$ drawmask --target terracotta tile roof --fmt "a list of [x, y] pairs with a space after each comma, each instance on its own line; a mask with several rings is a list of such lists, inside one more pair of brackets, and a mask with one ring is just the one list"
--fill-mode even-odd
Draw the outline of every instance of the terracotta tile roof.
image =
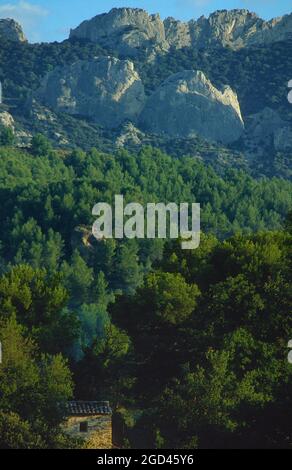
[[67, 407], [68, 411], [68, 415], [75, 416], [86, 416], [100, 414], [111, 414], [112, 412], [110, 407], [109, 402], [103, 401], [105, 402], [99, 401], [101, 402], [95, 401], [69, 401]]

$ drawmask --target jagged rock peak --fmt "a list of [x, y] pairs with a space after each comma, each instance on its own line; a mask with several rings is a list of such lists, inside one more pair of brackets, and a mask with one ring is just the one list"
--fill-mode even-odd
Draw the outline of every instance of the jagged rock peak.
[[2, 37], [15, 42], [27, 42], [27, 40], [25, 36], [21, 26], [19, 23], [12, 19], [0, 19], [0, 37]]
[[167, 50], [171, 46], [176, 48], [189, 47], [196, 47], [201, 48], [211, 45], [229, 46], [235, 49], [256, 44], [267, 44], [285, 39], [292, 34], [292, 14], [266, 22], [254, 13], [245, 9], [223, 10], [216, 11], [207, 18], [203, 16], [196, 20], [192, 20], [187, 23], [182, 22], [170, 17], [163, 21], [158, 14], [150, 15], [143, 9], [123, 8], [114, 8], [109, 12], [95, 17], [82, 23], [75, 29], [71, 30], [70, 38], [80, 38], [89, 40], [114, 49], [123, 54], [133, 55], [137, 54], [137, 49], [142, 48], [152, 51], [154, 49]]
[[202, 137], [209, 141], [214, 141], [226, 144], [237, 140], [243, 134], [244, 126], [236, 93], [227, 85], [221, 90], [216, 89], [202, 71], [189, 70], [177, 73], [165, 80], [149, 99], [143, 111], [140, 121], [142, 128], [156, 134], [165, 134], [169, 136], [183, 138]]
[[165, 20], [166, 38], [171, 45], [177, 47], [175, 29], [180, 30], [185, 29], [184, 40], [180, 37], [180, 47], [190, 47], [190, 46], [202, 48], [211, 45], [217, 44], [236, 48], [244, 46], [249, 35], [257, 31], [257, 29], [262, 27], [264, 21], [255, 14], [245, 10], [235, 9], [237, 10], [217, 10], [208, 17], [202, 16], [197, 20], [191, 20], [187, 23], [176, 22]]
[[90, 20], [87, 20], [80, 24], [77, 28], [70, 31], [70, 38], [78, 38], [90, 40], [94, 42], [98, 42], [102, 45], [113, 47], [119, 52], [123, 54], [134, 55], [140, 47], [146, 48], [155, 45], [163, 45], [165, 41], [165, 32], [163, 23], [158, 14], [150, 15], [144, 10], [140, 9], [126, 8], [114, 8], [108, 13], [96, 16]]
[[129, 26], [136, 24], [140, 25], [144, 23], [145, 28], [150, 19], [150, 21], [154, 21], [159, 20], [162, 22], [159, 14], [149, 14], [146, 10], [139, 8], [112, 8], [109, 12], [97, 15], [91, 19], [83, 21], [76, 29], [71, 29], [71, 34], [75, 36], [75, 32], [77, 33], [79, 28], [83, 25], [90, 23], [94, 26], [99, 22], [103, 22], [107, 26], [112, 26], [113, 29], [119, 29], [120, 27]]
[[221, 9], [215, 11], [209, 15], [208, 19], [211, 21], [214, 18], [222, 17], [220, 18], [227, 17], [233, 18], [237, 17], [244, 18], [244, 17], [249, 18], [254, 18], [261, 19], [262, 22], [263, 20], [254, 12], [252, 12], [247, 9]]

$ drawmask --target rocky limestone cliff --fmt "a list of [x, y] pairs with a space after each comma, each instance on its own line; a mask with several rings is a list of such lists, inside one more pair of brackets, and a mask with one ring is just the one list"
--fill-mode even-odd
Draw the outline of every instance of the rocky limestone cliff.
[[[135, 70], [132, 62], [109, 57], [103, 57], [90, 61], [79, 61], [70, 66], [58, 67], [44, 78], [42, 85], [32, 96], [31, 108], [36, 101], [54, 111], [86, 118], [107, 129], [113, 129], [128, 122], [125, 133], [118, 142], [125, 140], [133, 140], [133, 124], [138, 123], [142, 129], [154, 134], [165, 135], [175, 138], [192, 138], [198, 136], [212, 142], [221, 142], [226, 144], [237, 140], [243, 132], [244, 126], [236, 93], [229, 86], [225, 86], [221, 91], [215, 88], [201, 71], [186, 71], [170, 76], [150, 97], [146, 97], [143, 84]], [[134, 140], [140, 139], [140, 133], [135, 132]]]
[[187, 23], [183, 23], [170, 19], [165, 20], [166, 38], [170, 45], [177, 47], [192, 47], [203, 48], [212, 45], [220, 45], [234, 47], [240, 47], [244, 46], [246, 39], [251, 32], [255, 31], [263, 25], [264, 21], [260, 19], [257, 15], [246, 10], [221, 10], [213, 13], [207, 18], [203, 16], [196, 20], [192, 20]]
[[248, 117], [246, 124], [246, 130], [244, 138], [244, 142], [247, 152], [251, 155], [258, 154], [256, 155], [264, 156], [273, 148], [277, 151], [290, 151], [292, 148], [292, 132], [289, 124], [282, 119], [277, 111], [270, 108], [265, 108], [258, 113], [257, 113]]
[[19, 23], [12, 19], [0, 19], [0, 38], [2, 37], [11, 41], [18, 42], [26, 42], [27, 40]]
[[149, 15], [143, 9], [121, 8], [114, 8], [109, 13], [96, 16], [92, 19], [84, 22], [75, 29], [70, 31], [70, 38], [78, 38], [87, 39], [112, 48], [121, 54], [136, 55], [137, 49], [142, 48], [150, 49], [158, 45], [168, 47], [165, 38], [165, 34], [164, 25], [158, 14], [156, 15]]
[[[171, 18], [162, 21], [158, 15], [150, 15], [142, 9], [116, 8], [109, 12], [84, 22], [70, 33], [70, 37], [87, 39], [96, 42], [112, 51], [113, 56], [118, 52], [122, 55], [129, 56], [131, 60], [121, 60], [111, 57], [101, 57], [56, 68], [45, 77], [40, 88], [31, 95], [33, 99], [45, 112], [36, 113], [38, 122], [49, 120], [44, 117], [51, 111], [85, 118], [86, 125], [98, 124], [104, 133], [113, 128], [117, 146], [138, 145], [149, 135], [164, 139], [195, 139], [199, 137], [212, 143], [227, 144], [234, 142], [243, 136], [242, 142], [250, 153], [270, 146], [276, 149], [290, 148], [291, 137], [288, 131], [289, 122], [284, 122], [271, 110], [267, 109], [256, 115], [246, 117], [245, 127], [236, 93], [227, 85], [221, 90], [216, 89], [201, 71], [188, 70], [169, 76], [148, 98], [145, 94], [143, 83], [134, 67], [131, 57], [142, 51], [147, 52], [147, 61], [159, 51], [167, 51], [170, 47], [181, 48], [186, 46], [199, 48], [217, 45], [239, 48], [249, 45], [268, 43], [284, 39], [289, 35], [292, 28], [292, 14], [266, 22], [247, 10], [223, 10], [215, 12], [207, 18], [203, 17], [184, 23]], [[138, 61], [140, 66], [144, 59], [143, 54]], [[122, 125], [121, 135], [115, 134]], [[63, 143], [63, 134], [59, 132]]]
[[185, 71], [173, 75], [167, 79], [149, 99], [142, 113], [140, 120], [141, 126], [146, 130], [158, 134], [163, 133], [170, 136], [181, 138], [191, 138], [198, 135], [210, 141], [221, 142], [226, 144], [237, 140], [243, 134], [244, 126], [236, 93], [228, 85], [221, 91], [217, 90], [201, 71]]
[[143, 49], [150, 53], [155, 49], [167, 51], [171, 46], [176, 48], [191, 47], [202, 48], [216, 45], [227, 46], [236, 49], [257, 44], [267, 44], [285, 39], [292, 35], [292, 14], [266, 22], [255, 14], [245, 10], [224, 10], [216, 11], [207, 18], [203, 16], [196, 20], [192, 20], [187, 23], [168, 18], [163, 22], [158, 15], [150, 15], [142, 9], [120, 8], [115, 8], [108, 13], [97, 16], [90, 20], [84, 22], [70, 33], [70, 38], [80, 38], [89, 40], [114, 49], [123, 55], [136, 55], [138, 49]]
[[283, 41], [288, 39], [292, 39], [292, 14], [281, 17], [270, 20], [272, 21], [263, 22], [263, 26], [248, 38], [247, 45], [254, 45], [269, 44], [278, 41]]
[[247, 123], [247, 132], [249, 137], [253, 143], [259, 146], [264, 143], [270, 145], [271, 145], [274, 133], [276, 131], [284, 127], [284, 122], [279, 115], [277, 111], [269, 108], [265, 108], [258, 113], [250, 116]]
[[56, 111], [89, 118], [100, 125], [109, 128], [115, 128], [127, 120], [135, 122], [143, 107], [145, 100], [144, 87], [131, 61], [124, 61], [109, 57], [102, 57], [89, 61], [79, 61], [70, 66], [58, 67], [44, 78], [41, 88], [33, 96], [38, 101]]
[[165, 36], [168, 44], [177, 48], [186, 47], [190, 47], [203, 48], [212, 45], [228, 46], [236, 49], [248, 46], [267, 44], [284, 40], [292, 35], [292, 14], [277, 18], [267, 22], [258, 17], [255, 13], [244, 10], [236, 9], [238, 10], [220, 10], [213, 13], [207, 18], [203, 16], [197, 20], [192, 20], [186, 24], [171, 18], [164, 20], [165, 32]]
[[14, 131], [15, 123], [14, 119], [11, 114], [6, 111], [0, 109], [0, 127], [10, 128]]

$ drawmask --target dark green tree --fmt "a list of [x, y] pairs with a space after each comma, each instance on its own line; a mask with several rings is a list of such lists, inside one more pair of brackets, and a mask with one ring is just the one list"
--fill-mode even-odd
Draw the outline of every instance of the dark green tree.
[[31, 151], [33, 155], [38, 156], [46, 156], [51, 152], [52, 148], [52, 147], [49, 141], [44, 135], [40, 134], [36, 134], [32, 139], [31, 146]]
[[0, 145], [7, 146], [12, 146], [14, 143], [15, 138], [13, 130], [9, 127], [3, 127], [1, 128], [0, 129]]

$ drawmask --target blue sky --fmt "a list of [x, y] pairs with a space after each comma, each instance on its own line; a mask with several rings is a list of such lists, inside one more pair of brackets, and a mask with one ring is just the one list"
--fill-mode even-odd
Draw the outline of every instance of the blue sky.
[[46, 0], [0, 0], [0, 18], [13, 18], [21, 23], [27, 36], [31, 42], [50, 41], [60, 41], [68, 37], [70, 27], [75, 27], [82, 21], [109, 10], [114, 7], [137, 7], [145, 9], [150, 13], [159, 13], [163, 17], [172, 16], [182, 20], [187, 20], [209, 14], [218, 9], [246, 8], [257, 13], [261, 17], [268, 19], [292, 12], [292, 0], [168, 0]]

